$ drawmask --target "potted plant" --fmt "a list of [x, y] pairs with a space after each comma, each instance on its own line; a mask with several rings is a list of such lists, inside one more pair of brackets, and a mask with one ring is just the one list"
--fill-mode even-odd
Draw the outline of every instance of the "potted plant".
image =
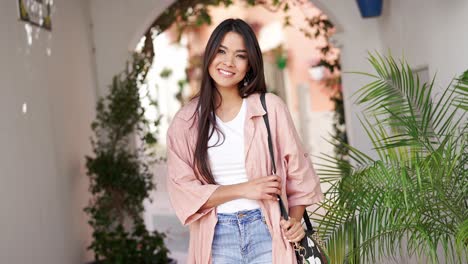
[[434, 81], [422, 84], [406, 62], [397, 62], [391, 57], [370, 56], [369, 60], [377, 74], [366, 74], [373, 80], [357, 92], [357, 103], [366, 105], [362, 123], [379, 158], [373, 158], [347, 144], [351, 162], [332, 157], [323, 158], [330, 163], [319, 170], [323, 181], [331, 183], [331, 187], [326, 193], [326, 198], [312, 218], [319, 224], [318, 231], [327, 244], [332, 263], [380, 263], [379, 259], [385, 256], [393, 257], [407, 255], [431, 263], [462, 263], [468, 257], [468, 172], [466, 168], [468, 160], [468, 125], [466, 113], [468, 106], [468, 71], [435, 97], [433, 91]]
[[148, 124], [144, 117], [144, 109], [140, 104], [139, 87], [143, 83], [150, 64], [147, 56], [140, 54], [135, 54], [131, 63], [131, 67], [124, 72], [114, 77], [109, 94], [97, 102], [97, 117], [91, 126], [95, 136], [91, 139], [94, 156], [86, 156], [86, 167], [90, 182], [89, 189], [92, 195], [89, 205], [83, 210], [90, 216], [89, 223], [93, 229], [93, 241], [88, 248], [94, 252], [96, 263], [126, 264], [131, 263], [168, 263], [168, 250], [164, 243], [165, 234], [158, 232], [147, 232], [142, 216], [143, 209], [143, 201], [148, 198], [149, 191], [155, 187], [152, 174], [149, 169], [147, 162], [148, 158], [144, 143], [136, 148], [133, 140], [136, 134], [141, 137], [142, 142], [155, 143], [156, 139], [152, 134], [146, 133]]

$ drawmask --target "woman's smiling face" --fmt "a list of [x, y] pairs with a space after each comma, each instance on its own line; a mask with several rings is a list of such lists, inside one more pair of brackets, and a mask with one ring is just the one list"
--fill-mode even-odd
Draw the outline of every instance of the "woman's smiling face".
[[217, 89], [237, 89], [239, 84], [244, 78], [249, 68], [247, 52], [243, 38], [240, 34], [233, 32], [228, 32], [224, 37], [219, 48], [218, 49], [215, 56], [210, 65], [208, 70], [211, 77], [213, 79]]

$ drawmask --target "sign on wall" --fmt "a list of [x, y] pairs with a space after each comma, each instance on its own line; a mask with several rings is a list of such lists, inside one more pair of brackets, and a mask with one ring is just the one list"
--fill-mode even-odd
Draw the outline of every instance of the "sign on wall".
[[52, 27], [51, 18], [51, 12], [52, 0], [18, 0], [18, 4], [19, 16], [20, 20], [24, 21], [31, 24], [45, 29], [51, 31]]

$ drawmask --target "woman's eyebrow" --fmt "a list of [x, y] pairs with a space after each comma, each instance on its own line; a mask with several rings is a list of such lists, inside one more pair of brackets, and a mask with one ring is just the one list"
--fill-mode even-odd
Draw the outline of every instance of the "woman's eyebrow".
[[[247, 53], [247, 51], [245, 50], [236, 50], [236, 52], [243, 52]], [[222, 45], [220, 45], [220, 47], [225, 49], [228, 50], [230, 50], [228, 48]]]

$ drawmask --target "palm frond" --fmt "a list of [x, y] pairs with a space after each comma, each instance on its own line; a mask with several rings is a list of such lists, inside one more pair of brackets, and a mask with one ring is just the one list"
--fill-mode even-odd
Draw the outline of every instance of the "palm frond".
[[[358, 103], [367, 105], [360, 120], [378, 156], [377, 160], [348, 145], [350, 162], [329, 156], [322, 157], [324, 164], [318, 171], [332, 187], [325, 193], [325, 199], [311, 216], [319, 224], [318, 232], [327, 243], [329, 254], [334, 263], [375, 263], [384, 256], [396, 256], [404, 253], [422, 259], [427, 259], [428, 263], [437, 263], [442, 260], [446, 263], [459, 263], [468, 256], [468, 175], [467, 128], [464, 104], [459, 99], [467, 94], [468, 72], [450, 86], [436, 99], [432, 95], [435, 79], [423, 85], [406, 62], [396, 62], [392, 57], [383, 57], [377, 54], [368, 59], [378, 74], [364, 74], [374, 80], [357, 92]], [[442, 247], [443, 255], [438, 255], [438, 247]], [[346, 168], [344, 174], [339, 168]]]
[[468, 110], [468, 71], [467, 69], [457, 80], [457, 85], [455, 85], [455, 92], [459, 94], [460, 97], [458, 98], [454, 101], [454, 105], [466, 111]]
[[[431, 149], [433, 145], [437, 145], [440, 139], [434, 135], [442, 135], [447, 131], [459, 126], [463, 119], [455, 119], [457, 109], [452, 108], [453, 102], [462, 100], [459, 95], [460, 91], [467, 88], [468, 78], [461, 77], [458, 82], [457, 89], [446, 89], [436, 104], [433, 101], [433, 90], [435, 78], [429, 83], [421, 83], [418, 76], [413, 73], [410, 66], [405, 62], [401, 62], [397, 63], [392, 57], [383, 57], [379, 55], [374, 56], [370, 55], [369, 61], [377, 71], [377, 75], [371, 75], [375, 80], [358, 90], [357, 94], [357, 103], [366, 105], [364, 115], [375, 115], [379, 121], [393, 130], [398, 131], [402, 134], [407, 134], [416, 141], [407, 140], [407, 144], [421, 143], [426, 148]], [[384, 146], [390, 148], [395, 146]]]

